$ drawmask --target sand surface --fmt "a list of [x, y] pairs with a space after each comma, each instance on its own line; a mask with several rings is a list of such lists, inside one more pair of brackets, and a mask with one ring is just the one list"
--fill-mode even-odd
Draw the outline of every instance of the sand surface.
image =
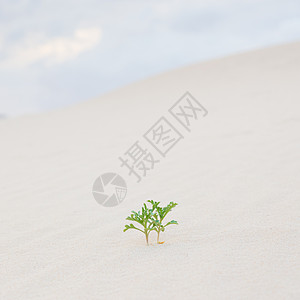
[[[33, 299], [300, 299], [299, 269], [300, 147], [300, 43], [293, 43], [193, 65], [149, 78], [87, 102], [49, 113], [2, 120], [0, 126], [0, 300]], [[193, 122], [191, 133], [176, 124], [184, 138], [137, 184], [134, 176], [129, 176], [126, 168], [121, 168], [119, 158], [138, 140], [147, 145], [142, 135], [162, 116], [170, 118], [168, 110], [188, 90], [208, 111], [208, 115]], [[173, 201], [180, 203], [170, 217], [178, 221], [180, 226], [170, 227], [162, 236], [165, 244], [157, 245], [153, 234], [148, 248], [141, 233], [132, 231], [122, 232], [126, 217], [132, 209], [138, 210], [146, 199], [153, 199], [166, 203]], [[95, 179], [104, 172], [117, 172], [127, 181], [128, 193], [123, 203], [113, 208], [106, 208], [96, 203], [92, 194], [92, 186]], [[148, 150], [155, 153], [154, 149], [147, 146]]]

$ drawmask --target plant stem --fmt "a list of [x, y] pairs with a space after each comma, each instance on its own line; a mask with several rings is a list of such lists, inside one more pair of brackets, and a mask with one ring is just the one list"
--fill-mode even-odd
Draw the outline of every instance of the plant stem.
[[158, 231], [157, 239], [157, 243], [159, 243], [159, 241], [160, 229]]
[[147, 246], [149, 246], [148, 239], [148, 233], [145, 233], [146, 237]]

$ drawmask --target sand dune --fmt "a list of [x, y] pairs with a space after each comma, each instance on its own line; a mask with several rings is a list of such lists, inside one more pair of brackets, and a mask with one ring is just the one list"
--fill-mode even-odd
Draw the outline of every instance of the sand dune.
[[[300, 43], [293, 43], [193, 65], [166, 73], [141, 81], [98, 98], [64, 109], [43, 114], [2, 120], [0, 124], [1, 155], [0, 224], [0, 298], [5, 300], [30, 299], [260, 299], [300, 299], [299, 273], [300, 143]], [[143, 136], [162, 115], [172, 122], [184, 137], [163, 157], [156, 154], [160, 161], [138, 184], [118, 159], [138, 140], [155, 154], [154, 148], [148, 145]], [[132, 209], [138, 209], [147, 198], [164, 202], [175, 201], [180, 203], [171, 216], [180, 223], [161, 235], [166, 244], [156, 245], [154, 233], [149, 247], [145, 245], [144, 237], [137, 232], [122, 232], [126, 217]], [[126, 180], [128, 191], [125, 200], [116, 207], [106, 208], [95, 202], [92, 193], [92, 186], [95, 179], [104, 172], [116, 172]], [[188, 90], [208, 111], [208, 115], [192, 122], [191, 133], [173, 119], [168, 110]]]

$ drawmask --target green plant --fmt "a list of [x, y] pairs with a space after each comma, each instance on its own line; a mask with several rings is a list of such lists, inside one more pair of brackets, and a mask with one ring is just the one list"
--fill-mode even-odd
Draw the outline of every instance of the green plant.
[[165, 217], [174, 207], [178, 205], [177, 203], [171, 202], [165, 207], [159, 207], [160, 202], [156, 202], [152, 200], [148, 200], [149, 203], [152, 204], [152, 208], [148, 208], [145, 203], [142, 208], [142, 212], [138, 211], [139, 212], [132, 211], [132, 214], [125, 219], [127, 220], [139, 223], [142, 227], [142, 229], [138, 228], [133, 224], [125, 225], [124, 232], [130, 229], [134, 229], [139, 231], [144, 234], [146, 239], [147, 245], [149, 245], [149, 235], [152, 230], [157, 231], [157, 244], [161, 244], [165, 242], [159, 242], [160, 232], [164, 232], [166, 227], [172, 224], [176, 224], [178, 225], [177, 221], [173, 220], [164, 224], [163, 223]]
[[154, 225], [152, 221], [150, 221], [150, 219], [153, 215], [153, 209], [149, 209], [145, 203], [142, 208], [142, 212], [138, 211], [139, 212], [132, 211], [132, 214], [128, 217], [125, 219], [128, 220], [133, 221], [138, 223], [142, 225], [143, 229], [138, 228], [133, 225], [132, 223], [128, 225], [125, 225], [125, 229], [123, 230], [124, 232], [130, 229], [134, 229], [139, 231], [145, 234], [147, 245], [149, 245], [149, 240], [148, 242], [149, 235], [152, 230], [154, 230]]
[[168, 222], [164, 225], [163, 223], [164, 219], [169, 212], [175, 207], [179, 204], [172, 202], [171, 202], [165, 207], [161, 207], [159, 206], [160, 202], [156, 202], [152, 200], [148, 200], [148, 202], [152, 204], [152, 210], [155, 211], [151, 219], [154, 225], [154, 229], [157, 233], [157, 244], [161, 244], [165, 242], [159, 242], [160, 232], [164, 232], [166, 227], [170, 225], [174, 224], [178, 225], [178, 221], [172, 220]]

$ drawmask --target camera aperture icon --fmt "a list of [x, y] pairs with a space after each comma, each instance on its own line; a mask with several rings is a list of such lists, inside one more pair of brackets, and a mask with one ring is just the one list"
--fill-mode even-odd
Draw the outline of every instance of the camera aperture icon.
[[118, 205], [125, 199], [127, 192], [127, 186], [125, 180], [119, 175], [115, 173], [104, 173], [96, 179], [93, 185], [93, 195], [96, 201], [103, 206], [108, 207], [113, 207]]

